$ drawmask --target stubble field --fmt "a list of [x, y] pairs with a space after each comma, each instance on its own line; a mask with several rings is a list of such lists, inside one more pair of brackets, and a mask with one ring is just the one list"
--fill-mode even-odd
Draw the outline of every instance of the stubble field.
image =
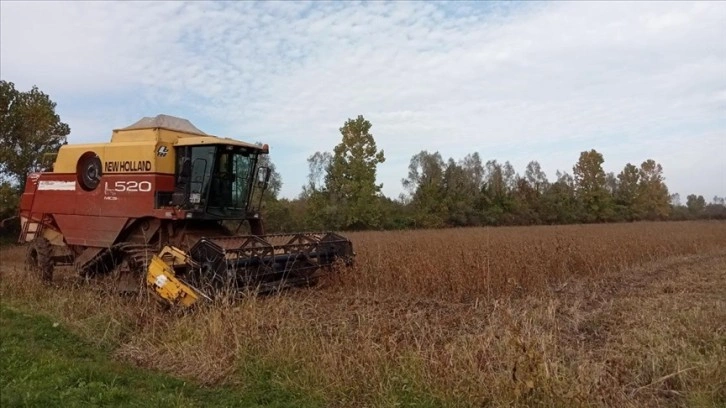
[[316, 287], [263, 297], [250, 297], [234, 303], [203, 306], [191, 312], [162, 312], [146, 300], [115, 297], [79, 282], [72, 271], [58, 272], [51, 287], [29, 278], [23, 268], [24, 247], [3, 248], [0, 293], [4, 305], [50, 317], [119, 359], [209, 386], [227, 385], [241, 390], [268, 387], [271, 398], [282, 389], [299, 399], [294, 405], [355, 406], [726, 406], [726, 222], [674, 222], [597, 225], [453, 229], [422, 231], [349, 233], [357, 254], [356, 265], [327, 278]]

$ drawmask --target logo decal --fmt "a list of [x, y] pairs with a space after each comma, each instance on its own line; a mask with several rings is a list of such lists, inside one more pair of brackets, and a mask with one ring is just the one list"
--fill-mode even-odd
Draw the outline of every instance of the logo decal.
[[163, 145], [159, 147], [156, 153], [157, 156], [162, 157], [166, 157], [167, 154], [169, 150], [167, 146]]
[[152, 170], [152, 165], [151, 161], [108, 161], [104, 163], [104, 172], [110, 173], [121, 172], [148, 172]]

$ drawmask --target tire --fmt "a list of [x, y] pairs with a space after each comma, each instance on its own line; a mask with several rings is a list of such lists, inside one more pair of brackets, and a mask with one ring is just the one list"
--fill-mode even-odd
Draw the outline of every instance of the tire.
[[102, 174], [102, 164], [100, 159], [96, 153], [92, 152], [86, 152], [79, 158], [77, 165], [77, 177], [79, 185], [86, 191], [93, 191], [99, 185]]
[[30, 271], [36, 274], [42, 281], [49, 282], [52, 280], [54, 266], [52, 256], [52, 248], [50, 243], [45, 237], [38, 237], [32, 241], [28, 249], [26, 259], [26, 263]]

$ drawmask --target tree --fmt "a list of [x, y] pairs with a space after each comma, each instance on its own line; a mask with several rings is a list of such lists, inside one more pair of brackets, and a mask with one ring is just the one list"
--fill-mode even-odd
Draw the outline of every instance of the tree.
[[410, 205], [406, 205], [405, 200], [402, 200], [400, 196], [398, 200], [393, 200], [386, 197], [380, 197], [380, 203], [382, 211], [382, 222], [381, 227], [386, 230], [393, 229], [408, 229], [416, 226], [413, 212]]
[[684, 204], [683, 206], [680, 195], [681, 194], [675, 193], [669, 196], [669, 202], [671, 210], [669, 216], [669, 220], [687, 220], [690, 216], [688, 209]]
[[538, 224], [542, 222], [543, 206], [543, 194], [549, 189], [550, 185], [545, 174], [542, 170], [540, 164], [536, 161], [532, 161], [527, 164], [524, 177], [517, 177], [514, 195], [516, 218], [516, 224]]
[[543, 196], [543, 210], [544, 216], [542, 220], [550, 224], [566, 224], [581, 221], [582, 215], [582, 207], [576, 196], [576, 187], [574, 178], [566, 172], [557, 171], [556, 175], [557, 179], [550, 187]]
[[606, 221], [610, 220], [612, 216], [611, 197], [607, 189], [605, 172], [602, 167], [604, 160], [602, 155], [593, 149], [593, 150], [582, 152], [577, 163], [573, 168], [577, 196], [582, 204], [587, 217], [587, 221]]
[[719, 219], [723, 220], [726, 219], [726, 206], [717, 202], [713, 202], [715, 203], [710, 203], [705, 206], [704, 213], [705, 218], [712, 219]]
[[636, 220], [641, 218], [640, 209], [637, 204], [639, 199], [640, 187], [640, 173], [637, 167], [628, 163], [617, 176], [618, 182], [614, 195], [616, 210], [622, 217], [629, 221]]
[[342, 228], [353, 229], [376, 227], [380, 225], [380, 209], [378, 197], [383, 184], [376, 184], [376, 177], [377, 165], [385, 161], [384, 152], [377, 149], [375, 141], [370, 131], [372, 124], [360, 114], [356, 119], [348, 119], [340, 130], [343, 140], [334, 148], [333, 155], [326, 178], [326, 188], [332, 201], [337, 204], [342, 212]]
[[542, 194], [548, 189], [549, 183], [546, 174], [542, 170], [540, 164], [536, 161], [530, 161], [527, 165], [525, 172], [525, 177], [527, 182], [537, 193]]
[[539, 214], [541, 199], [540, 194], [531, 185], [526, 177], [518, 177], [516, 183], [516, 187], [513, 193], [515, 219], [512, 221], [516, 224], [521, 225], [539, 224], [541, 221]]
[[326, 179], [331, 169], [331, 165], [333, 158], [332, 154], [328, 152], [316, 152], [307, 159], [309, 169], [308, 184], [304, 187], [299, 199], [305, 203], [304, 207], [310, 210], [304, 213], [305, 225], [310, 228], [319, 229], [339, 229], [342, 223], [339, 216], [341, 212], [338, 209], [337, 204], [332, 202], [329, 192], [326, 186]]
[[70, 132], [69, 126], [61, 121], [59, 116], [55, 112], [56, 103], [51, 100], [49, 96], [42, 92], [35, 85], [29, 92], [21, 92], [17, 90], [12, 82], [0, 80], [0, 171], [7, 182], [22, 191], [28, 174], [40, 165], [45, 154], [57, 152], [60, 146], [66, 143], [66, 137]]
[[303, 186], [303, 195], [306, 196], [311, 194], [314, 192], [322, 192], [325, 188], [325, 178], [330, 169], [330, 167], [332, 160], [332, 154], [328, 152], [316, 152], [307, 159], [309, 169], [308, 182], [307, 186]]
[[471, 225], [474, 214], [474, 200], [478, 191], [478, 187], [475, 180], [470, 178], [468, 172], [460, 165], [455, 162], [453, 158], [450, 158], [446, 166], [443, 179], [443, 190], [444, 202], [446, 209], [446, 221], [448, 225], [457, 226]]
[[[17, 213], [19, 195], [17, 189], [8, 182], [0, 182], [0, 223], [7, 219], [16, 215]], [[0, 224], [0, 229], [2, 229], [2, 225]]]
[[643, 162], [639, 170], [638, 198], [637, 202], [638, 212], [648, 219], [666, 219], [670, 213], [669, 196], [668, 189], [664, 182], [663, 171], [661, 165], [652, 160], [650, 159]]
[[55, 112], [56, 103], [34, 86], [29, 92], [19, 92], [12, 83], [0, 79], [0, 221], [16, 214], [18, 197], [24, 189], [27, 176], [30, 172], [40, 167], [45, 154], [56, 152], [61, 145], [66, 143], [66, 137], [70, 132], [69, 126], [63, 123]]
[[408, 178], [402, 180], [402, 184], [415, 201], [417, 193], [429, 186], [441, 187], [443, 179], [444, 163], [442, 158], [439, 152], [430, 153], [425, 150], [411, 157], [408, 169]]
[[494, 160], [490, 160], [485, 164], [484, 171], [484, 185], [482, 189], [482, 196], [478, 205], [487, 224], [506, 224], [511, 223], [515, 205], [513, 193], [517, 186], [517, 175], [512, 165], [507, 161], [503, 165]]
[[459, 166], [466, 172], [467, 176], [475, 189], [479, 191], [483, 185], [484, 179], [484, 170], [481, 159], [478, 153], [475, 152], [466, 156], [459, 162]]
[[297, 232], [310, 229], [321, 229], [322, 227], [311, 222], [310, 215], [313, 211], [310, 207], [309, 200], [300, 198], [291, 200], [284, 198], [280, 198], [269, 207], [266, 217], [266, 229], [270, 232]]
[[687, 200], [686, 205], [690, 214], [697, 217], [702, 215], [704, 211], [706, 204], [704, 197], [701, 195], [697, 195], [692, 194], [687, 196]]
[[409, 166], [408, 178], [402, 180], [403, 187], [408, 190], [411, 197], [411, 204], [414, 209], [414, 217], [421, 227], [438, 227], [443, 225], [446, 209], [444, 201], [444, 162], [439, 152], [430, 153], [424, 150], [413, 156], [410, 161]]

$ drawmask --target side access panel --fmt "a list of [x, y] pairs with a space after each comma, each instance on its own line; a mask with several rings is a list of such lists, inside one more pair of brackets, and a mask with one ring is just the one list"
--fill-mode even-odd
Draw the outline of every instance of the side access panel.
[[76, 245], [96, 247], [108, 247], [112, 245], [123, 229], [129, 219], [118, 217], [90, 216], [78, 215], [55, 214], [54, 218], [67, 243], [71, 245]]

